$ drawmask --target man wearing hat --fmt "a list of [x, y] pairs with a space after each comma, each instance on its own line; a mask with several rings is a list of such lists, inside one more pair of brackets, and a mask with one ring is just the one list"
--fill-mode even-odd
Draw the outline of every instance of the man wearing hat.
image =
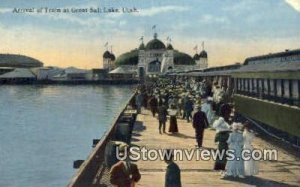
[[[124, 161], [120, 161], [115, 164], [111, 167], [110, 174], [110, 183], [117, 187], [134, 187], [136, 182], [137, 183], [140, 180], [141, 176], [138, 169], [137, 165], [130, 162], [129, 155], [126, 155], [126, 159]], [[129, 148], [127, 144], [123, 145], [122, 145], [119, 147], [120, 155], [122, 154], [123, 155], [125, 151], [128, 153], [129, 153]]]
[[207, 118], [205, 113], [201, 111], [201, 106], [198, 106], [197, 110], [199, 110], [194, 114], [193, 119], [193, 126], [195, 130], [196, 134], [196, 138], [197, 142], [199, 148], [202, 147], [203, 137], [204, 129], [208, 127], [209, 125]]
[[168, 165], [166, 170], [165, 179], [165, 187], [180, 187], [182, 186], [181, 183], [180, 169], [176, 163], [174, 162], [173, 157], [174, 157], [173, 152], [173, 151], [169, 149], [167, 150], [166, 151], [166, 155], [165, 153], [164, 158], [165, 161]]
[[187, 99], [184, 104], [184, 108], [185, 116], [187, 120], [188, 123], [190, 120], [191, 117], [192, 119], [193, 104], [193, 102], [191, 98], [191, 96], [190, 94], [187, 98]]

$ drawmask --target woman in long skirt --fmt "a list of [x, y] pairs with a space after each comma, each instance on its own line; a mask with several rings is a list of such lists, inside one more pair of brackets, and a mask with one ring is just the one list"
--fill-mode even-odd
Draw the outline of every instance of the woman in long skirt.
[[228, 149], [228, 146], [227, 141], [229, 137], [230, 132], [230, 127], [228, 123], [226, 122], [225, 121], [223, 117], [218, 117], [220, 118], [213, 123], [213, 126], [216, 130], [215, 142], [218, 143], [218, 147], [217, 151], [219, 151], [221, 155], [224, 153], [224, 156], [221, 158], [217, 158], [214, 166], [214, 170], [219, 170], [223, 171], [225, 170], [226, 162], [227, 164], [226, 154], [225, 154]]
[[177, 133], [178, 131], [177, 119], [176, 114], [177, 116], [177, 110], [175, 106], [173, 104], [169, 110], [168, 108], [168, 112], [170, 116], [170, 121], [169, 132], [172, 133]]
[[[252, 142], [254, 138], [254, 134], [253, 133], [249, 131], [249, 123], [246, 123], [244, 127], [243, 137], [244, 139], [244, 150], [249, 150], [251, 153], [253, 150]], [[259, 163], [251, 158], [249, 159], [251, 160], [246, 160], [244, 161], [245, 173], [246, 176], [250, 176], [257, 175], [259, 171], [258, 164]]]
[[244, 172], [244, 162], [242, 158], [242, 152], [244, 143], [242, 133], [239, 131], [242, 127], [243, 126], [239, 123], [233, 123], [232, 126], [233, 131], [232, 134], [231, 132], [227, 141], [229, 149], [230, 150], [232, 151], [233, 155], [234, 158], [227, 159], [226, 170], [225, 176], [224, 177], [228, 176], [239, 177], [244, 178], [245, 173]]

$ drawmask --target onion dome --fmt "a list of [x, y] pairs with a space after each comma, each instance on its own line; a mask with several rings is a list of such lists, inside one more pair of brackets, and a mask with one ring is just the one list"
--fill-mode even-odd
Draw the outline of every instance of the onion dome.
[[174, 64], [177, 65], [194, 65], [196, 64], [194, 59], [189, 55], [188, 54], [177, 51], [174, 51]]
[[103, 58], [110, 58], [111, 53], [109, 51], [105, 51], [103, 55]]
[[111, 61], [115, 61], [116, 58], [114, 54], [112, 53], [110, 53], [110, 57]]
[[207, 56], [208, 56], [206, 51], [204, 50], [200, 52], [199, 57], [202, 58], [207, 58]]
[[173, 46], [170, 44], [168, 44], [167, 47], [168, 50], [173, 50]]
[[129, 52], [124, 53], [117, 58], [115, 62], [115, 63], [117, 66], [124, 65], [137, 65], [138, 63], [138, 50], [136, 49], [134, 50], [133, 50]]
[[156, 39], [153, 39], [147, 43], [146, 48], [148, 50], [155, 50], [162, 49], [166, 49], [166, 47], [164, 43], [159, 40], [155, 38]]
[[144, 43], [141, 43], [138, 49], [141, 50], [145, 50], [145, 46]]
[[199, 60], [200, 58], [198, 54], [196, 53], [193, 57], [194, 60]]

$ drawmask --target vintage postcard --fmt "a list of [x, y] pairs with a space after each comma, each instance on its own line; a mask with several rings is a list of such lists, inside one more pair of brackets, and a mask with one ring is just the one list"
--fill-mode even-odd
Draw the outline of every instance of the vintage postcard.
[[149, 187], [249, 186], [266, 187], [280, 186], [297, 187], [300, 183], [300, 0], [34, 0], [30, 1], [16, 0], [0, 0], [0, 187], [103, 187], [107, 186], [128, 187], [138, 186]]

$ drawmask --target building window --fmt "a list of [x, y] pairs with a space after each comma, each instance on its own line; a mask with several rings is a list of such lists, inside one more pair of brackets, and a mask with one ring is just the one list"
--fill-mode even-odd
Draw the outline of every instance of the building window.
[[263, 79], [258, 79], [258, 94], [259, 98], [263, 98], [263, 90], [264, 92], [263, 83]]
[[269, 79], [264, 79], [264, 95], [269, 95]]
[[253, 92], [252, 88], [253, 90], [253, 79], [249, 79], [249, 92], [252, 93]]
[[290, 98], [290, 93], [289, 80], [283, 80], [283, 89], [284, 89], [283, 93], [283, 97], [286, 98]]
[[248, 92], [249, 92], [249, 79], [245, 79], [245, 91]]
[[254, 94], [258, 93], [257, 90], [257, 79], [253, 79], [253, 93], [256, 93]]
[[281, 81], [282, 80], [278, 79], [276, 81], [276, 96], [278, 97], [282, 97], [282, 88]]
[[300, 91], [299, 86], [299, 81], [297, 80], [292, 80], [292, 95], [293, 99], [299, 99], [299, 94], [300, 96], [299, 89]]
[[243, 91], [244, 91], [244, 79], [240, 79], [240, 90]]
[[275, 82], [272, 78], [270, 81], [270, 85], [269, 90], [270, 88], [270, 94], [271, 96], [275, 96]]
[[296, 106], [300, 106], [299, 91], [299, 81], [297, 80], [290, 80], [290, 92], [291, 104]]

